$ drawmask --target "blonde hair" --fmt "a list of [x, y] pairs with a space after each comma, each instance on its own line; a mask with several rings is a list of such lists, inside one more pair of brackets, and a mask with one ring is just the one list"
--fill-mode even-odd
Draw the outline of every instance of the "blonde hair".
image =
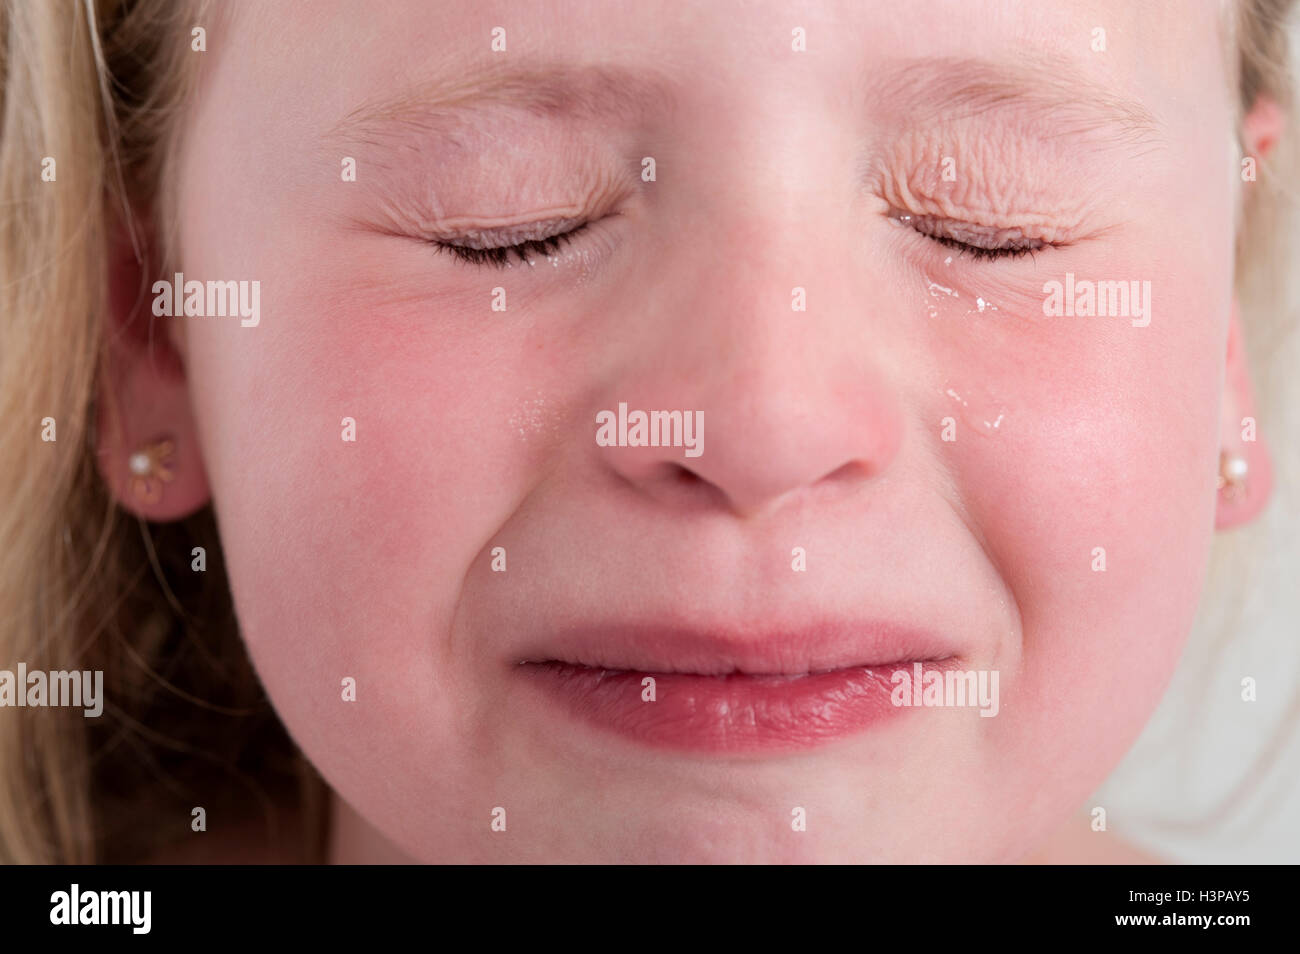
[[[110, 245], [124, 228], [142, 262], [153, 212], [165, 220], [168, 146], [195, 82], [190, 29], [205, 22], [204, 0], [85, 0], [79, 3], [0, 0], [0, 384], [0, 574], [0, 667], [104, 671], [105, 717], [87, 720], [77, 709], [13, 709], [0, 716], [0, 863], [131, 861], [143, 859], [187, 833], [191, 805], [214, 809], [226, 791], [232, 808], [251, 797], [264, 807], [268, 841], [280, 837], [274, 796], [290, 792], [303, 808], [301, 836], [311, 858], [322, 856], [325, 826], [323, 782], [296, 752], [266, 699], [238, 636], [210, 509], [177, 524], [152, 525], [128, 518], [113, 504], [95, 468], [96, 396], [103, 360]], [[1247, 0], [1237, 8], [1238, 70], [1243, 107], [1262, 93], [1286, 101], [1285, 60], [1280, 24], [1292, 0]], [[192, 573], [188, 561], [192, 546], [203, 546], [210, 558], [207, 573]], [[56, 181], [39, 182], [39, 159], [56, 159]], [[36, 440], [44, 418], [55, 419], [57, 441]]]
[[[248, 801], [262, 806], [269, 842], [281, 839], [273, 796], [284, 789], [302, 795], [304, 839], [319, 854], [325, 817], [322, 784], [294, 749], [264, 695], [238, 636], [210, 509], [176, 524], [149, 525], [125, 516], [111, 501], [95, 467], [96, 394], [107, 327], [108, 250], [121, 226], [141, 261], [149, 208], [166, 173], [167, 142], [195, 80], [190, 56], [191, 28], [203, 21], [204, 4], [157, 0], [88, 0], [74, 4], [6, 0], [0, 14], [3, 123], [0, 140], [0, 443], [10, 464], [0, 468], [0, 562], [0, 667], [104, 671], [104, 715], [87, 720], [79, 709], [12, 709], [0, 716], [0, 863], [82, 863], [142, 860], [188, 831], [193, 805], [225, 818]], [[190, 572], [191, 547], [206, 548], [207, 572]], [[44, 418], [54, 418], [56, 441], [35, 439]], [[55, 182], [40, 182], [39, 161], [54, 158]]]

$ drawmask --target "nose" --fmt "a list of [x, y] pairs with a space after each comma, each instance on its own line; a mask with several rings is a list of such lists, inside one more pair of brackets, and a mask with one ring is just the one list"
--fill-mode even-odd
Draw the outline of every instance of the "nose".
[[[631, 347], [601, 392], [600, 418], [609, 425], [597, 439], [599, 465], [662, 506], [718, 506], [741, 518], [752, 518], [800, 501], [826, 501], [863, 490], [888, 470], [899, 449], [903, 428], [898, 396], [883, 371], [884, 353], [872, 347], [870, 326], [861, 316], [862, 289], [843, 269], [809, 261], [804, 286], [752, 264], [711, 269], [705, 274], [672, 276], [677, 301], [660, 306], [690, 319], [668, 320], [645, 314], [636, 324], [657, 330]], [[662, 412], [681, 412], [682, 420], [703, 423], [695, 449], [673, 440], [676, 418]], [[790, 259], [788, 248], [771, 248], [772, 257]], [[810, 307], [796, 311], [800, 287]]]

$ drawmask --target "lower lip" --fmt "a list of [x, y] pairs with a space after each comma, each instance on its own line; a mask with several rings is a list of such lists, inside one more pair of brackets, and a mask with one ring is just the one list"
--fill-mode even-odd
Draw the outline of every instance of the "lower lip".
[[[913, 670], [914, 660], [862, 668], [853, 668], [796, 676], [752, 675], [745, 674], [711, 675], [609, 671], [557, 662], [529, 663], [519, 668], [554, 701], [587, 723], [653, 747], [712, 752], [769, 752], [806, 749], [837, 740], [904, 713], [904, 708], [891, 703], [892, 674], [899, 669]], [[956, 659], [920, 661], [926, 671], [954, 668]], [[653, 678], [654, 701], [649, 700], [646, 678]]]

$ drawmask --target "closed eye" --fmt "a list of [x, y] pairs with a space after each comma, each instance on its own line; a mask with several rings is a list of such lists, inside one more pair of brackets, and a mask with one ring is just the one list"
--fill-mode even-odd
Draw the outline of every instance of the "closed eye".
[[986, 260], [1021, 257], [1053, 246], [1052, 244], [1028, 235], [1018, 228], [1002, 228], [969, 224], [927, 215], [916, 215], [896, 211], [890, 215], [899, 222], [935, 242], [978, 260]]
[[519, 263], [529, 263], [537, 256], [551, 256], [589, 226], [591, 222], [583, 222], [570, 230], [513, 244], [491, 245], [473, 245], [457, 244], [457, 240], [427, 240], [436, 249], [447, 253], [459, 260], [473, 265], [500, 268], [510, 267], [512, 255]]

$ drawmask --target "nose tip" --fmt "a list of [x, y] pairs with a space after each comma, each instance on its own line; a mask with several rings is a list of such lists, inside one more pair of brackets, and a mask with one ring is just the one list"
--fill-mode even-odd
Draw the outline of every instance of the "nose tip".
[[816, 386], [759, 390], [720, 387], [699, 395], [702, 407], [682, 412], [683, 420], [699, 421], [693, 452], [681, 443], [647, 447], [634, 441], [621, 445], [607, 444], [605, 461], [629, 484], [663, 504], [710, 504], [742, 519], [753, 519], [809, 495], [823, 497], [850, 492], [886, 469], [896, 451], [901, 433], [893, 407], [872, 386], [861, 384], [853, 393], [842, 391], [834, 400]]

